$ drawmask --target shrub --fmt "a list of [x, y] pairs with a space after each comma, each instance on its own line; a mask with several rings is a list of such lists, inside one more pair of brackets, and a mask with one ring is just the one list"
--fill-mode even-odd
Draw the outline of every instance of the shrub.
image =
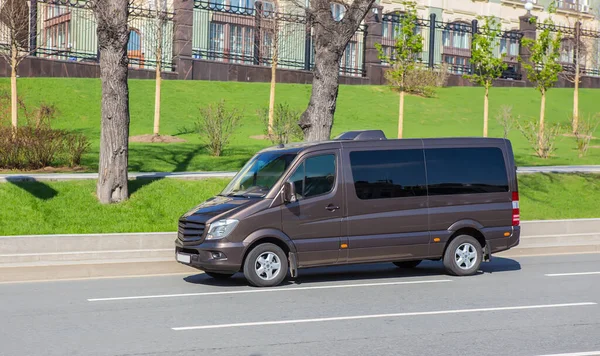
[[515, 120], [512, 113], [512, 106], [508, 105], [502, 105], [499, 110], [496, 116], [497, 121], [503, 128], [504, 138], [507, 139], [510, 131]]
[[585, 120], [579, 120], [577, 132], [575, 134], [576, 142], [579, 153], [579, 157], [582, 157], [586, 155], [589, 148], [589, 145], [594, 133], [600, 124], [600, 120], [598, 114]]
[[66, 150], [67, 156], [67, 160], [70, 167], [76, 167], [81, 165], [81, 159], [83, 155], [88, 151], [90, 147], [90, 143], [87, 137], [83, 135], [79, 134], [72, 133], [68, 133], [65, 137]]
[[445, 64], [438, 68], [429, 68], [423, 65], [419, 65], [406, 73], [406, 92], [416, 95], [427, 97], [433, 97], [437, 94], [437, 89], [446, 85], [449, 74], [448, 75], [447, 65]]
[[58, 112], [53, 105], [42, 104], [38, 107], [27, 107], [23, 101], [19, 101], [23, 119], [15, 131], [10, 124], [10, 116], [5, 114], [10, 112], [10, 100], [6, 100], [6, 93], [0, 93], [0, 169], [38, 169], [50, 166], [57, 166], [65, 163], [72, 167], [80, 164], [81, 156], [89, 150], [89, 143], [86, 137], [80, 134], [52, 128], [50, 123], [56, 119]]
[[518, 121], [514, 121], [520, 131], [528, 141], [538, 157], [545, 159], [549, 158], [555, 150], [555, 146], [556, 138], [563, 133], [565, 129], [562, 124], [546, 125], [544, 128], [543, 132], [540, 132], [538, 121], [528, 121], [523, 125]]
[[277, 105], [274, 110], [273, 129], [273, 135], [269, 136], [269, 112], [268, 108], [259, 111], [258, 114], [263, 122], [265, 135], [275, 144], [286, 144], [294, 140], [299, 141], [303, 140], [303, 132], [298, 123], [300, 119], [301, 112], [291, 109], [287, 103]]
[[229, 144], [229, 140], [235, 128], [240, 121], [242, 116], [239, 110], [235, 109], [226, 109], [224, 99], [219, 102], [200, 109], [201, 117], [195, 124], [196, 131], [200, 136], [202, 140], [206, 142], [209, 152], [214, 156], [220, 156], [224, 148]]

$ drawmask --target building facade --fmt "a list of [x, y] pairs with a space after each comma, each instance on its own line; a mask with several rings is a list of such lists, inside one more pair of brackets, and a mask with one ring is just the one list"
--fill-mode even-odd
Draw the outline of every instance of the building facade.
[[[306, 82], [314, 63], [313, 30], [303, 8], [289, 0], [135, 0], [131, 7], [128, 53], [132, 68], [153, 70], [159, 60], [163, 69], [180, 78], [230, 80], [265, 80], [276, 52], [279, 69], [301, 72], [290, 76], [290, 81]], [[484, 16], [496, 16], [500, 21], [503, 32], [497, 42], [496, 52], [509, 65], [502, 77], [506, 79], [519, 80], [523, 78], [518, 59], [521, 53], [522, 19], [527, 13], [525, 0], [416, 0], [419, 22], [417, 28], [424, 40], [423, 52], [419, 60], [431, 67], [447, 66], [449, 71], [459, 77], [471, 71], [471, 40]], [[34, 56], [40, 59], [81, 64], [97, 64], [99, 55], [95, 20], [87, 0], [29, 0], [31, 11], [30, 15], [31, 47], [35, 47]], [[381, 73], [385, 65], [378, 58], [374, 43], [380, 43], [386, 51], [391, 52], [403, 7], [402, 0], [377, 0], [375, 5], [347, 46], [340, 63], [340, 74], [350, 82], [379, 84], [383, 82]], [[600, 0], [558, 0], [553, 20], [564, 33], [560, 59], [566, 69], [572, 66], [578, 48], [581, 66], [585, 75], [600, 78], [600, 25], [599, 16]], [[530, 16], [536, 16], [542, 21], [550, 16], [548, 9], [552, 0], [530, 0], [534, 3]], [[345, 8], [341, 3], [331, 2], [332, 17], [338, 20], [343, 19]], [[203, 75], [203, 69], [218, 69], [228, 73]], [[579, 22], [584, 30], [583, 36], [576, 36], [574, 30]], [[236, 74], [237, 68], [243, 68], [242, 72], [262, 73], [256, 76]], [[30, 69], [31, 75], [35, 75], [37, 69]]]

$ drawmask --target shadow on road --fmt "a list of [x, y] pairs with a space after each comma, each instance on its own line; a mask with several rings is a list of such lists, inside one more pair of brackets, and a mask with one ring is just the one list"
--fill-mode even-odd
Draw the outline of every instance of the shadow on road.
[[[448, 278], [441, 261], [424, 261], [417, 267], [413, 269], [401, 269], [390, 263], [362, 264], [340, 266], [300, 269], [298, 278], [292, 279], [288, 278], [282, 284], [282, 286], [289, 285], [314, 284], [344, 281], [362, 281], [365, 283], [384, 279], [401, 278], [438, 276], [442, 278]], [[239, 273], [229, 279], [221, 280], [214, 279], [205, 274], [192, 275], [184, 278], [187, 283], [215, 286], [240, 287], [247, 287], [248, 285], [242, 273]], [[491, 262], [482, 263], [480, 271], [477, 275], [521, 270], [521, 266], [518, 262], [512, 259], [500, 257], [493, 257]]]

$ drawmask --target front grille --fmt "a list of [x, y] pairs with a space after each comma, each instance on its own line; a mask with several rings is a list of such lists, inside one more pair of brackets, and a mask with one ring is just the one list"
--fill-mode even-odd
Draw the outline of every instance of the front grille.
[[186, 221], [180, 221], [178, 228], [178, 238], [183, 245], [195, 245], [201, 243], [202, 241], [205, 228], [205, 224], [201, 223], [192, 222]]

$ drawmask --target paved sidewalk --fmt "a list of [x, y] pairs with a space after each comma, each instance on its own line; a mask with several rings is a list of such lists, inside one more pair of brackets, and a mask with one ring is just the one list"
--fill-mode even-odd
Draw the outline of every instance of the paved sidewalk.
[[[32, 173], [30, 174], [18, 173], [16, 174], [0, 174], [0, 183], [23, 181], [59, 181], [82, 180], [96, 180], [98, 176], [98, 173]], [[129, 172], [129, 180], [140, 179], [157, 179], [166, 178], [189, 179], [194, 180], [212, 178], [232, 178], [237, 172], [147, 172], [143, 173], [135, 172]]]
[[[18, 173], [16, 174], [0, 174], [0, 183], [23, 181], [59, 181], [82, 180], [96, 180], [99, 173], [38, 173], [24, 174]], [[150, 179], [171, 178], [195, 180], [210, 178], [232, 178], [237, 172], [148, 172], [144, 173], [134, 172], [129, 172], [129, 179]], [[518, 173], [522, 174], [541, 173], [596, 173], [600, 174], [600, 165], [591, 166], [551, 166], [529, 167], [518, 167]]]

